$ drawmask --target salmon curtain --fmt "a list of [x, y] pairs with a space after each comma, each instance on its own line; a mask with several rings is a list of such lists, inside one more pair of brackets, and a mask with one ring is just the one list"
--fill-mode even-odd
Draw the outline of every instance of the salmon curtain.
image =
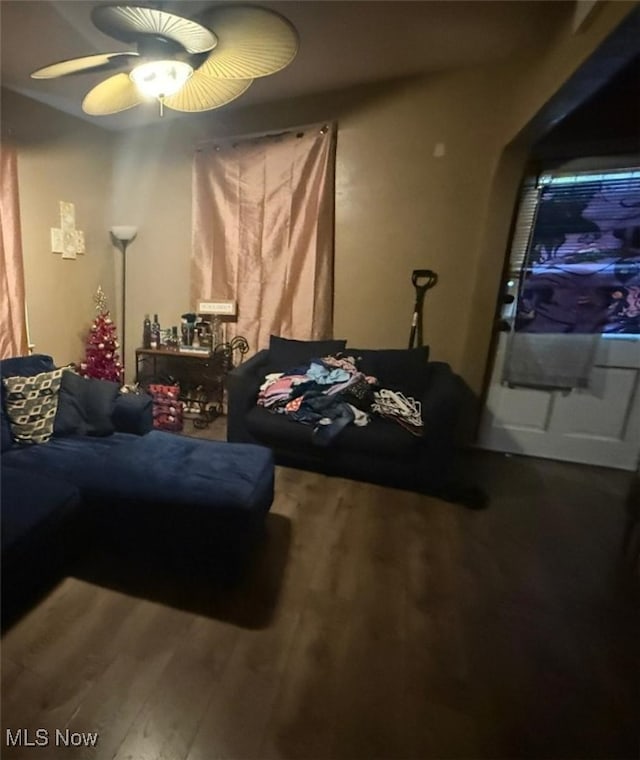
[[17, 151], [13, 146], [0, 145], [0, 262], [1, 266], [0, 283], [0, 359], [27, 354], [28, 350], [27, 329], [25, 313], [25, 292], [20, 223], [17, 164]]
[[247, 339], [252, 353], [268, 346], [270, 333], [297, 339], [319, 339], [331, 337], [333, 305], [334, 177], [335, 149], [335, 128], [327, 125], [315, 125], [299, 130], [251, 139], [238, 139], [208, 144], [195, 153], [193, 177], [193, 240], [191, 282], [191, 300], [226, 299], [237, 301], [237, 322], [228, 324], [227, 339], [240, 334]]

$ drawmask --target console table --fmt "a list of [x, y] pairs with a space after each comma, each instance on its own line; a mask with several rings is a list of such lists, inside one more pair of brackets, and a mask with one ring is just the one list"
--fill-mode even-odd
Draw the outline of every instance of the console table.
[[152, 383], [169, 384], [178, 384], [180, 388], [180, 398], [185, 404], [187, 412], [197, 409], [197, 417], [193, 419], [195, 427], [205, 427], [223, 411], [226, 374], [235, 366], [234, 359], [236, 355], [243, 356], [248, 350], [247, 340], [237, 336], [228, 343], [220, 344], [211, 352], [203, 353], [190, 353], [164, 347], [153, 349], [138, 348], [135, 353], [136, 359], [136, 382], [144, 387]]

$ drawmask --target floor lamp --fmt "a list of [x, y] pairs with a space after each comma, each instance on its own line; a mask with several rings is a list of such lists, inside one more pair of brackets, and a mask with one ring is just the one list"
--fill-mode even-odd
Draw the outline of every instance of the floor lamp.
[[126, 308], [126, 249], [136, 236], [138, 227], [129, 225], [111, 226], [110, 233], [113, 244], [122, 252], [122, 281], [121, 289], [122, 331], [121, 335], [123, 372], [124, 374], [125, 360]]

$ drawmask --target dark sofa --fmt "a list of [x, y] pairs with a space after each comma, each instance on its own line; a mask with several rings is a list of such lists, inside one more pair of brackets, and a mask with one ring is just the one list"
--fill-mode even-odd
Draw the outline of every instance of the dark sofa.
[[2, 438], [1, 485], [3, 611], [46, 579], [66, 569], [77, 553], [99, 544], [124, 553], [151, 546], [156, 554], [173, 551], [182, 556], [207, 558], [218, 540], [227, 545], [240, 535], [253, 535], [261, 526], [273, 500], [273, 460], [270, 452], [259, 446], [231, 446], [225, 443], [187, 438], [152, 429], [151, 397], [145, 395], [121, 394], [115, 384], [64, 374], [73, 393], [63, 402], [65, 384], [60, 388], [53, 435], [46, 442], [26, 444], [15, 441], [16, 422], [11, 426], [7, 410], [9, 392], [4, 381], [8, 378], [40, 376], [55, 369], [52, 359], [44, 354], [0, 361], [2, 404], [0, 419]]
[[[472, 417], [474, 400], [466, 384], [445, 363], [428, 361], [428, 348], [385, 350], [369, 350], [347, 347], [344, 341], [309, 342], [289, 341], [272, 336], [269, 349], [263, 349], [228, 375], [228, 441], [258, 443], [271, 447], [279, 464], [395, 487], [447, 496], [459, 501], [459, 491], [456, 487], [456, 453], [463, 434], [465, 420]], [[285, 414], [276, 414], [256, 404], [258, 393], [267, 373], [284, 371], [297, 364], [328, 354], [356, 357], [358, 369], [377, 378], [381, 387], [396, 390], [421, 401], [424, 432], [417, 438], [394, 421], [374, 416], [366, 427], [348, 425], [329, 446], [318, 446], [314, 441], [312, 427], [290, 419]]]

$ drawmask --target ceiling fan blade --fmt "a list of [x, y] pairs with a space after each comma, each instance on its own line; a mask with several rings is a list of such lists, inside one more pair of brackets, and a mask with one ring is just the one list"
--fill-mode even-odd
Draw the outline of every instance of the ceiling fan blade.
[[138, 52], [120, 52], [116, 53], [106, 53], [93, 55], [61, 61], [36, 70], [30, 76], [35, 79], [50, 79], [74, 74], [111, 68], [129, 63], [129, 59], [138, 57]]
[[229, 5], [213, 9], [202, 16], [203, 21], [214, 30], [218, 38], [218, 44], [199, 69], [208, 75], [230, 79], [251, 79], [272, 74], [282, 69], [292, 61], [298, 51], [298, 34], [289, 21], [275, 12], [257, 6]]
[[83, 111], [90, 115], [108, 115], [127, 110], [145, 101], [127, 74], [119, 73], [103, 81], [89, 91], [83, 100], [82, 107]]
[[91, 14], [93, 22], [99, 30], [114, 38], [124, 42], [135, 42], [143, 35], [156, 35], [179, 43], [188, 53], [195, 54], [208, 52], [216, 46], [217, 38], [209, 29], [199, 23], [184, 17], [145, 6], [129, 5], [106, 5], [95, 7]]
[[163, 103], [170, 109], [186, 112], [198, 112], [210, 110], [223, 106], [242, 95], [252, 83], [253, 80], [230, 80], [207, 76], [197, 70], [178, 93], [164, 99]]

